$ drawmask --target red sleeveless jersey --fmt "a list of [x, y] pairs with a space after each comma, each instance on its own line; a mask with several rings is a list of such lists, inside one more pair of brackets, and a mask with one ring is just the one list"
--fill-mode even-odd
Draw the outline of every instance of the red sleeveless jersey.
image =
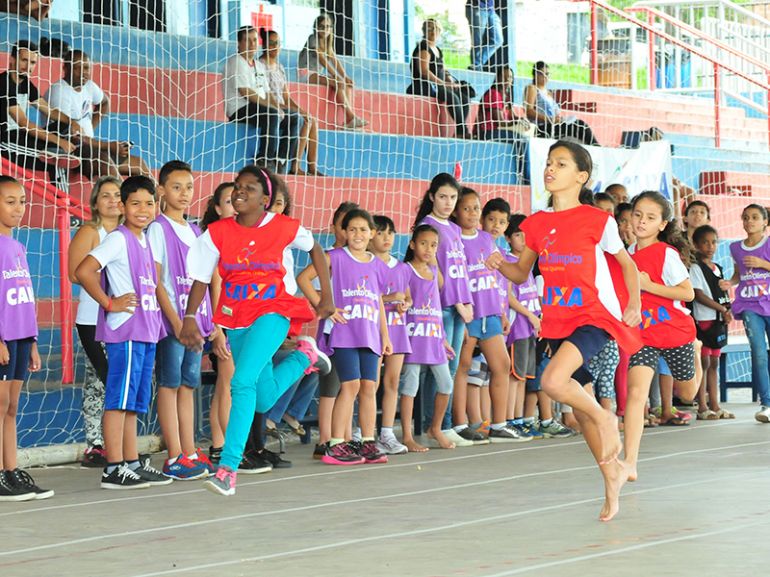
[[527, 218], [521, 225], [527, 246], [537, 253], [539, 268], [544, 280], [542, 300], [542, 337], [556, 339], [565, 338], [582, 326], [595, 326], [608, 332], [629, 355], [638, 351], [642, 345], [638, 329], [626, 326], [621, 320], [623, 311], [628, 303], [628, 295], [621, 269], [613, 255], [623, 249], [614, 220], [606, 213], [588, 205], [583, 205], [564, 211], [541, 211]]
[[287, 293], [284, 283], [285, 269], [283, 265], [283, 252], [295, 239], [300, 225], [298, 221], [282, 215], [275, 215], [267, 224], [257, 227], [245, 227], [237, 223], [233, 217], [214, 222], [208, 228], [209, 235], [220, 254], [218, 269], [222, 282], [220, 297], [215, 309], [214, 322], [226, 328], [234, 329], [248, 327], [259, 317], [273, 312], [289, 318], [291, 324], [289, 336], [299, 334], [302, 324], [312, 321], [315, 317], [307, 301]]
[[[696, 330], [693, 318], [684, 303], [642, 291], [641, 295], [642, 311], [641, 336], [645, 345], [657, 348], [673, 348], [692, 343], [696, 337]], [[664, 271], [668, 250], [668, 258], [680, 259], [678, 250], [664, 242], [657, 242], [642, 249], [636, 249], [631, 255], [640, 272], [646, 272], [654, 283], [666, 285]], [[682, 265], [682, 278], [689, 278], [685, 273], [687, 268]]]

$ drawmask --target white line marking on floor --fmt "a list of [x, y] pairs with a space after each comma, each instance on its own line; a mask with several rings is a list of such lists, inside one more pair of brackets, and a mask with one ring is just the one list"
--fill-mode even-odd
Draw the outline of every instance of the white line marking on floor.
[[[100, 541], [167, 531], [171, 531], [220, 523], [228, 523], [239, 520], [306, 511], [323, 509], [340, 506], [444, 492], [473, 487], [478, 487], [529, 478], [597, 469], [596, 464], [591, 465], [527, 473], [446, 486], [391, 494], [374, 496], [272, 510], [188, 522], [109, 534], [103, 534], [76, 539], [6, 551], [0, 551], [0, 557], [4, 557], [73, 546]], [[698, 453], [713, 452], [737, 448], [770, 444], [770, 441], [763, 441], [688, 451], [684, 451], [668, 455], [672, 457]], [[647, 461], [640, 458], [639, 463]]]

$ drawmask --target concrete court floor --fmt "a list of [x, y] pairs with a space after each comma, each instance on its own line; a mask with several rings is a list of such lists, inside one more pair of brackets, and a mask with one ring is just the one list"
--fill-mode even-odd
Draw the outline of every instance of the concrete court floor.
[[770, 562], [770, 426], [753, 421], [754, 405], [731, 405], [739, 419], [648, 430], [643, 440], [639, 482], [625, 486], [619, 516], [607, 525], [596, 520], [603, 498], [600, 478], [581, 437], [394, 456], [388, 465], [330, 467], [311, 460], [308, 447], [289, 445], [288, 455], [295, 467], [262, 475], [240, 476], [236, 497], [222, 498], [204, 490], [198, 481], [127, 493], [98, 490], [98, 471], [67, 466], [33, 471], [40, 484], [58, 491], [52, 500], [0, 505], [0, 577], [136, 577], [163, 576], [400, 577], [498, 577], [521, 574], [590, 577], [746, 575]]

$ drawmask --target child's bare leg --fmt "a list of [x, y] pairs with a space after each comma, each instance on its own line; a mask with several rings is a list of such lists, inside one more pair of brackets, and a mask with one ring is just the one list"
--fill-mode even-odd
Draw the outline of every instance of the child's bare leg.
[[575, 345], [568, 341], [564, 341], [561, 345], [544, 371], [541, 380], [543, 390], [551, 397], [560, 402], [569, 404], [575, 411], [579, 411], [588, 417], [594, 424], [603, 443], [602, 455], [598, 462], [605, 463], [611, 461], [617, 457], [622, 447], [618, 431], [617, 417], [601, 408], [594, 397], [586, 392], [577, 382], [572, 379], [572, 374], [583, 365], [582, 355]]
[[401, 409], [400, 413], [403, 436], [403, 444], [408, 447], [409, 452], [425, 452], [430, 450], [415, 441], [413, 434], [412, 423], [413, 417], [414, 397], [402, 393], [400, 404]]
[[706, 377], [708, 392], [708, 401], [710, 409], [718, 413], [721, 409], [720, 405], [718, 374], [720, 358], [715, 356], [716, 357], [711, 357], [710, 365], [707, 372]]
[[477, 339], [468, 336], [462, 346], [457, 371], [455, 376], [454, 383], [452, 406], [452, 421], [456, 426], [468, 423], [467, 408], [467, 376], [471, 366], [473, 353]]
[[553, 418], [553, 412], [552, 399], [543, 391], [538, 391], [536, 394], [540, 420], [549, 420]]
[[397, 409], [399, 380], [403, 365], [404, 355], [402, 354], [387, 356], [384, 361], [383, 389], [382, 404], [381, 408], [382, 412], [382, 428], [393, 428]]
[[446, 449], [455, 449], [455, 444], [447, 439], [443, 433], [441, 428], [443, 419], [449, 404], [449, 394], [436, 393], [435, 399], [434, 412], [431, 425], [427, 434], [438, 443], [441, 448]]
[[195, 416], [194, 413], [195, 409], [194, 398], [194, 389], [182, 385], [179, 389], [177, 397], [177, 411], [179, 422], [179, 437], [181, 444], [181, 450], [186, 455], [190, 455], [196, 452], [194, 425]]
[[482, 421], [486, 421], [491, 422], [492, 416], [492, 404], [491, 399], [490, 390], [488, 386], [482, 386], [479, 391], [480, 397], [480, 414]]
[[19, 380], [12, 381], [0, 382], [0, 389], [4, 390], [7, 394], [3, 396], [2, 402], [4, 418], [2, 424], [2, 430], [0, 438], [2, 442], [2, 470], [13, 470], [17, 468], [17, 426], [16, 422], [21, 388], [23, 383]]
[[369, 380], [361, 379], [358, 396], [359, 402], [359, 423], [361, 430], [363, 439], [374, 439], [375, 435], [376, 419], [377, 408], [376, 403], [376, 382]]
[[350, 437], [349, 431], [351, 426], [355, 401], [360, 389], [360, 380], [357, 379], [352, 381], [348, 381], [341, 383], [340, 391], [333, 409], [331, 431], [333, 439], [345, 439]]
[[105, 410], [103, 418], [103, 433], [105, 444], [105, 448], [108, 463], [120, 463], [124, 461], [123, 444], [124, 427], [126, 418], [126, 412], [118, 410]]
[[137, 413], [133, 412], [126, 412], [124, 421], [122, 445], [123, 458], [126, 462], [135, 461], [138, 459], [137, 435]]
[[625, 460], [629, 468], [629, 480], [634, 482], [637, 478], [637, 466], [639, 450], [644, 427], [644, 416], [651, 383], [655, 371], [651, 367], [641, 366], [634, 366], [629, 369], [628, 378], [628, 390], [624, 420], [624, 442]]
[[708, 386], [708, 376], [710, 367], [711, 357], [707, 356], [702, 356], [700, 360], [703, 368], [703, 376], [697, 394], [698, 411], [701, 412], [708, 410], [707, 394]]
[[516, 406], [518, 390], [518, 381], [513, 375], [509, 375], [508, 384], [509, 382], [508, 401], [506, 415], [506, 420], [511, 420], [515, 419], [516, 410]]
[[327, 443], [331, 439], [332, 433], [332, 416], [336, 398], [332, 397], [326, 397], [322, 396], [319, 397], [318, 410], [319, 432], [319, 444]]
[[523, 415], [526, 418], [535, 418], [537, 409], [538, 397], [536, 393], [532, 392], [527, 392], [525, 396]]
[[158, 418], [163, 438], [167, 448], [167, 452], [170, 459], [179, 456], [182, 451], [179, 429], [179, 416], [177, 412], [178, 396], [179, 389], [161, 386], [157, 386], [157, 406]]
[[483, 420], [481, 410], [481, 389], [486, 388], [472, 384], [468, 384], [466, 390], [466, 409], [468, 421], [469, 424], [476, 425], [480, 424]]
[[509, 377], [511, 370], [510, 357], [506, 348], [504, 339], [499, 336], [480, 341], [480, 348], [486, 360], [491, 374], [489, 387], [492, 404], [492, 423], [498, 424], [506, 422], [508, 401]]

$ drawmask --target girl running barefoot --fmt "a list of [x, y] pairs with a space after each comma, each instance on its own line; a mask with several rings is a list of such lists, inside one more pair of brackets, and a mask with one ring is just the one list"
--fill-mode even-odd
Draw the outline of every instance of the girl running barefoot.
[[386, 292], [383, 296], [384, 306], [389, 335], [393, 348], [392, 354], [384, 359], [383, 389], [381, 405], [382, 420], [381, 431], [377, 446], [382, 453], [389, 455], [404, 454], [409, 449], [397, 440], [393, 432], [399, 393], [399, 382], [404, 360], [404, 355], [413, 352], [407, 332], [406, 314], [412, 303], [409, 287], [410, 269], [406, 264], [398, 261], [391, 253], [396, 232], [394, 222], [388, 216], [376, 215], [373, 218], [375, 224], [376, 232], [370, 243], [370, 251], [384, 262], [388, 268], [386, 279]]
[[[361, 209], [348, 211], [342, 222], [347, 246], [329, 251], [323, 264], [313, 263], [298, 276], [299, 288], [315, 303], [320, 297], [311, 284], [316, 275], [321, 273], [319, 266], [325, 271], [332, 270], [334, 302], [338, 308], [324, 326], [332, 362], [339, 376], [341, 387], [332, 415], [332, 436], [322, 462], [335, 465], [346, 465], [387, 462], [387, 456], [380, 452], [375, 443], [376, 409], [375, 386], [377, 381], [381, 355], [389, 355], [392, 350], [387, 328], [382, 298], [389, 270], [383, 262], [366, 249], [374, 233], [374, 223], [369, 213]], [[351, 425], [356, 397], [359, 401], [359, 421], [362, 432], [362, 444], [346, 442], [348, 429]]]
[[401, 418], [404, 443], [410, 452], [423, 452], [429, 450], [415, 441], [412, 432], [412, 420], [414, 400], [418, 390], [421, 374], [428, 370], [434, 375], [436, 386], [435, 406], [428, 434], [440, 448], [455, 449], [455, 444], [442, 433], [442, 424], [448, 405], [453, 386], [447, 356], [454, 354], [445, 337], [440, 306], [439, 287], [441, 283], [440, 274], [434, 264], [439, 243], [439, 232], [433, 227], [423, 223], [415, 228], [405, 258], [410, 270], [409, 285], [410, 292], [415, 295], [413, 304], [408, 311], [406, 320], [412, 351], [405, 356], [401, 382]]
[[731, 243], [730, 250], [734, 263], [734, 273], [729, 284], [737, 285], [732, 311], [735, 317], [743, 321], [749, 342], [751, 352], [752, 380], [758, 388], [761, 406], [755, 417], [758, 422], [770, 424], [770, 378], [768, 374], [768, 354], [766, 335], [770, 335], [770, 255], [770, 244], [767, 240], [768, 213], [766, 207], [756, 204], [751, 204], [745, 207], [742, 214], [743, 227], [747, 235], [744, 241]]
[[641, 326], [641, 335], [644, 347], [631, 356], [629, 364], [628, 395], [626, 405], [624, 446], [630, 481], [636, 481], [638, 455], [644, 424], [644, 410], [649, 394], [650, 383], [658, 366], [659, 358], [663, 357], [673, 376], [680, 384], [678, 393], [681, 398], [692, 399], [696, 393], [701, 379], [696, 375], [695, 324], [683, 301], [693, 301], [694, 295], [688, 269], [681, 259], [689, 260], [689, 243], [678, 229], [671, 204], [658, 191], [647, 191], [636, 196], [633, 202], [633, 221], [636, 243], [628, 248], [640, 272], [641, 295], [644, 314]]
[[[638, 272], [621, 241], [613, 217], [587, 204], [592, 202], [592, 195], [585, 185], [591, 174], [592, 162], [587, 150], [572, 142], [559, 141], [550, 148], [544, 173], [545, 187], [552, 194], [553, 209], [534, 214], [522, 223], [521, 229], [525, 234], [526, 247], [517, 263], [507, 263], [499, 252], [488, 258], [488, 265], [499, 268], [504, 275], [517, 284], [525, 281], [536, 260], [544, 282], [541, 336], [549, 341], [553, 355], [541, 378], [542, 389], [556, 401], [570, 405], [581, 425], [587, 443], [604, 477], [605, 503], [600, 514], [601, 521], [608, 521], [618, 512], [620, 490], [628, 477], [628, 468], [618, 457], [621, 447], [616, 417], [602, 408], [583, 386], [593, 379], [585, 366], [610, 338], [617, 340], [620, 346], [635, 353], [641, 346], [637, 325], [641, 322]], [[613, 278], [608, 262], [609, 256], [616, 259], [622, 272], [622, 280]], [[615, 285], [624, 282], [629, 296], [628, 303], [621, 302]]]
[[255, 412], [264, 413], [303, 374], [312, 369], [320, 355], [312, 338], [302, 337], [296, 351], [273, 369], [272, 357], [288, 335], [297, 335], [303, 323], [314, 318], [307, 302], [287, 294], [284, 283], [283, 254], [289, 246], [310, 252], [311, 260], [319, 269], [323, 298], [316, 303], [318, 314], [325, 319], [333, 313], [330, 282], [322, 249], [313, 239], [312, 234], [293, 219], [267, 212], [274, 200], [269, 172], [254, 166], [246, 166], [237, 176], [232, 198], [237, 216], [212, 223], [190, 248], [187, 261], [190, 275], [193, 280], [179, 341], [191, 348], [200, 348], [204, 344], [194, 317], [206, 293], [214, 271], [217, 267], [222, 280], [222, 290], [215, 309], [214, 322], [227, 329], [236, 371], [231, 382], [232, 406], [219, 468], [215, 476], [204, 483], [208, 490], [227, 496], [235, 494], [236, 474]]

